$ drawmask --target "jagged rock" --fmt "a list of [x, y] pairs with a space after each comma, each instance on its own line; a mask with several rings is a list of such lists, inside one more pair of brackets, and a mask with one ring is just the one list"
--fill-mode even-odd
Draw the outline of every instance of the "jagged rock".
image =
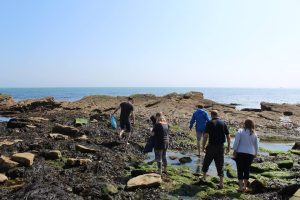
[[157, 187], [161, 185], [162, 181], [161, 176], [157, 174], [152, 173], [150, 174], [146, 174], [139, 176], [136, 177], [131, 179], [127, 182], [127, 189], [146, 188], [153, 187]]
[[44, 153], [44, 157], [47, 159], [53, 160], [60, 159], [62, 156], [61, 152], [58, 150], [52, 150]]
[[53, 127], [52, 132], [54, 133], [58, 133], [66, 135], [75, 137], [79, 135], [80, 132], [79, 129], [76, 128], [71, 126], [66, 126], [58, 124], [57, 124]]
[[300, 150], [300, 142], [295, 142], [294, 146], [291, 148], [295, 150]]
[[69, 138], [69, 136], [57, 133], [51, 133], [50, 132], [49, 137], [56, 140], [68, 140]]
[[293, 160], [283, 160], [285, 161], [281, 161], [277, 162], [279, 168], [284, 169], [291, 169], [293, 166]]
[[68, 158], [66, 162], [66, 166], [68, 167], [72, 167], [85, 166], [93, 162], [91, 161], [93, 160], [87, 159], [82, 159]]
[[32, 117], [28, 118], [16, 118], [10, 119], [8, 123], [7, 124], [7, 128], [25, 128], [23, 127], [35, 128], [35, 127], [40, 125], [41, 123], [49, 121], [49, 119], [47, 119], [39, 117]]
[[30, 153], [16, 153], [18, 154], [14, 154], [11, 158], [13, 161], [17, 162], [22, 165], [28, 167], [32, 165], [33, 164], [34, 156], [35, 158], [34, 154]]
[[3, 183], [9, 179], [3, 174], [0, 174], [0, 183]]
[[192, 159], [189, 157], [183, 157], [179, 159], [179, 161], [182, 165], [183, 164], [187, 163], [192, 162]]
[[97, 150], [83, 146], [84, 145], [76, 145], [75, 148], [76, 150], [81, 152], [84, 153], [93, 153], [97, 152]]
[[5, 171], [12, 169], [18, 166], [20, 164], [18, 163], [13, 161], [9, 158], [4, 156], [1, 156], [0, 159], [0, 171], [4, 172]]

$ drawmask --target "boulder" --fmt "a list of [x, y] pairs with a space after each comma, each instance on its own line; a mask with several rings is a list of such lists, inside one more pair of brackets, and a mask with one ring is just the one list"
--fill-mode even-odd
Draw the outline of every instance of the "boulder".
[[127, 189], [145, 188], [153, 187], [157, 187], [161, 185], [162, 181], [161, 176], [157, 174], [153, 173], [149, 174], [147, 174], [141, 175], [131, 179], [127, 182]]
[[88, 120], [84, 118], [76, 118], [74, 121], [75, 126], [82, 126], [88, 124]]
[[45, 152], [44, 155], [45, 159], [54, 160], [60, 159], [62, 156], [61, 152], [58, 150], [50, 150], [52, 151]]
[[293, 166], [293, 160], [285, 160], [277, 162], [279, 168], [284, 169], [291, 169]]
[[83, 146], [84, 145], [76, 145], [75, 148], [76, 150], [81, 152], [84, 153], [93, 153], [97, 152], [97, 150]]
[[87, 159], [82, 159], [68, 158], [66, 162], [66, 166], [68, 167], [72, 167], [85, 166], [93, 162], [91, 161], [93, 160]]
[[54, 133], [58, 133], [70, 136], [75, 137], [80, 135], [80, 133], [79, 129], [76, 128], [71, 126], [66, 126], [58, 124], [57, 124], [53, 127], [52, 132]]
[[0, 183], [3, 183], [9, 179], [3, 174], [0, 174]]
[[18, 166], [19, 163], [13, 161], [9, 158], [4, 156], [1, 156], [0, 159], [0, 171], [4, 172], [14, 168]]
[[295, 150], [300, 150], [300, 142], [295, 142], [294, 146], [291, 148]]
[[50, 132], [49, 137], [56, 140], [68, 140], [69, 138], [69, 136], [57, 133], [51, 133]]
[[179, 162], [182, 164], [188, 163], [192, 162], [192, 159], [189, 157], [183, 157], [179, 159]]
[[286, 111], [282, 113], [286, 116], [292, 116], [293, 114], [294, 113], [290, 111]]
[[261, 163], [255, 163], [251, 165], [250, 170], [252, 172], [257, 173], [261, 173], [269, 171], [274, 171], [279, 169], [277, 164], [276, 163], [268, 162], [263, 162]]
[[30, 153], [16, 153], [18, 154], [14, 154], [11, 158], [13, 161], [17, 162], [22, 165], [28, 167], [32, 165], [33, 164], [34, 156], [35, 158], [34, 154]]

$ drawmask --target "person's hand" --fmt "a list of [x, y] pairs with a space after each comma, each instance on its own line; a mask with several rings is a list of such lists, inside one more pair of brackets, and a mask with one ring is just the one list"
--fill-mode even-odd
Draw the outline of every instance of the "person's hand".
[[206, 153], [206, 148], [204, 147], [202, 147], [202, 152]]
[[236, 158], [237, 156], [237, 154], [235, 150], [233, 153], [233, 158]]

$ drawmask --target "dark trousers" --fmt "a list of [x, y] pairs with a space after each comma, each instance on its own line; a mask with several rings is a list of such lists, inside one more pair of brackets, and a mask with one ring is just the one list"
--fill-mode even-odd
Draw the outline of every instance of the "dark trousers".
[[157, 162], [157, 166], [160, 171], [162, 168], [162, 164], [164, 168], [167, 167], [167, 159], [166, 155], [167, 149], [155, 149], [155, 159]]
[[248, 181], [249, 177], [250, 167], [252, 162], [254, 158], [255, 157], [251, 154], [243, 153], [237, 153], [236, 161], [238, 177], [239, 180], [247, 179]]
[[223, 177], [224, 175], [223, 169], [224, 163], [224, 145], [217, 145], [217, 146], [209, 144], [206, 148], [206, 152], [205, 157], [203, 163], [202, 171], [205, 173], [207, 172], [212, 161], [214, 160], [218, 174], [218, 176]]

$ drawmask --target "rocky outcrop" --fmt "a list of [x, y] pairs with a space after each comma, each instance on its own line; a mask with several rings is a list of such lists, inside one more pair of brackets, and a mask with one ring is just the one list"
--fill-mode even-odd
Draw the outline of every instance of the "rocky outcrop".
[[0, 94], [0, 110], [5, 110], [12, 106], [14, 103], [14, 102], [13, 98], [9, 95], [4, 94]]
[[18, 154], [14, 154], [11, 158], [11, 160], [12, 160], [19, 163], [20, 164], [27, 167], [31, 166], [33, 164], [34, 156], [35, 158], [34, 154], [30, 153], [16, 153]]
[[300, 107], [298, 105], [294, 104], [285, 104], [287, 103], [282, 104], [270, 103], [265, 102], [261, 102], [261, 110], [263, 111], [267, 111], [278, 112], [283, 114], [287, 116], [300, 116]]
[[21, 101], [14, 105], [9, 108], [10, 111], [15, 111], [24, 112], [36, 110], [47, 109], [53, 109], [58, 107], [62, 104], [55, 102], [53, 97], [44, 97], [46, 98], [36, 99], [32, 99]]
[[48, 120], [50, 119], [46, 119], [41, 117], [31, 117], [27, 118], [14, 118], [10, 119], [8, 123], [7, 124], [7, 128], [25, 128], [23, 127], [31, 128], [35, 128], [36, 126], [40, 126], [42, 123], [50, 121]]
[[153, 187], [157, 187], [161, 185], [162, 181], [161, 176], [157, 174], [153, 173], [149, 174], [146, 174], [139, 176], [136, 177], [131, 179], [127, 182], [127, 189], [131, 190], [129, 189], [143, 188], [148, 187], [146, 188]]
[[59, 124], [57, 124], [53, 127], [52, 132], [55, 133], [59, 133], [65, 135], [72, 136], [70, 137], [75, 137], [80, 136], [80, 132], [79, 129], [76, 128], [71, 126], [66, 126]]

